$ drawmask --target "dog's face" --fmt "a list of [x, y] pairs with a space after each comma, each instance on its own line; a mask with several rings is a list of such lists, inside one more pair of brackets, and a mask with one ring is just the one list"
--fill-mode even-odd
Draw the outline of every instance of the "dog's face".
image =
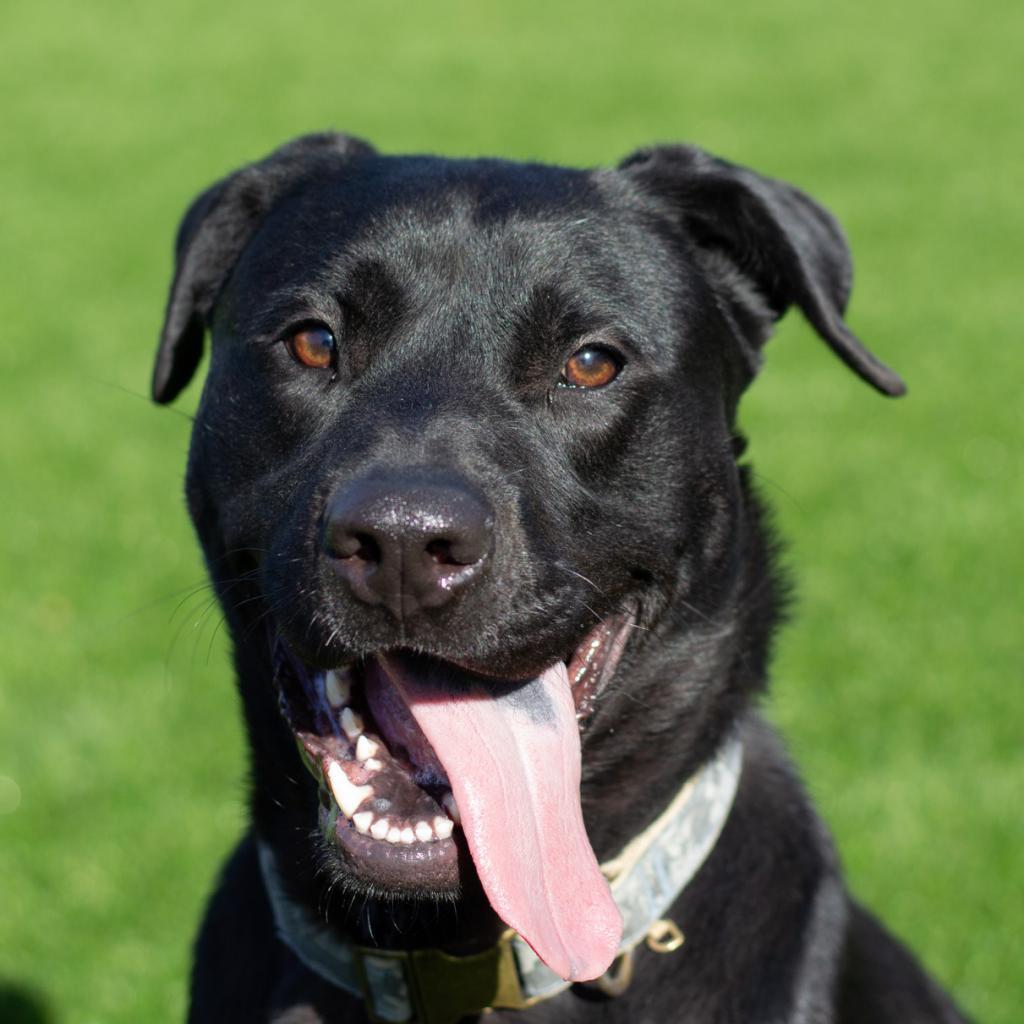
[[[751, 559], [749, 515], [736, 463], [735, 407], [775, 318], [795, 302], [842, 358], [883, 391], [898, 392], [899, 382], [856, 343], [840, 320], [849, 277], [846, 249], [832, 219], [801, 193], [679, 146], [639, 154], [615, 170], [585, 171], [498, 162], [383, 157], [346, 136], [317, 136], [298, 141], [204, 193], [186, 217], [154, 389], [166, 401], [190, 378], [208, 325], [213, 337], [210, 369], [196, 421], [187, 482], [190, 508], [231, 625], [253, 743], [256, 801], [268, 839], [302, 830], [317, 866], [365, 891], [411, 896], [451, 894], [478, 877], [493, 908], [566, 977], [593, 976], [617, 949], [616, 919], [584, 830], [579, 791], [582, 728], [585, 806], [593, 819], [603, 786], [631, 758], [649, 759], [663, 732], [721, 702], [742, 637], [730, 639]], [[601, 717], [625, 696], [634, 727], [619, 745]], [[659, 675], [689, 638], [687, 682]], [[590, 921], [587, 940], [564, 939], [565, 924], [582, 912]], [[634, 830], [622, 820], [602, 828], [609, 842]]]

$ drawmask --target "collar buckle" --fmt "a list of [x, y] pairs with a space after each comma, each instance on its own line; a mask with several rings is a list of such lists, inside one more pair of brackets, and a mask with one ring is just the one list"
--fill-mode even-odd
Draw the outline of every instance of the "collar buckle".
[[369, 1016], [375, 1024], [454, 1024], [465, 1016], [479, 1013], [489, 1008], [523, 1009], [540, 1000], [524, 995], [511, 944], [516, 933], [508, 929], [495, 945], [480, 953], [456, 956], [437, 949], [391, 951], [354, 946], [357, 973]]

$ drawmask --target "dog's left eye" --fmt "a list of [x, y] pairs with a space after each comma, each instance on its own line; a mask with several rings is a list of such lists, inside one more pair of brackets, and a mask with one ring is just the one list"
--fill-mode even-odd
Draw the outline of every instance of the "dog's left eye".
[[618, 353], [609, 348], [599, 345], [588, 345], [579, 349], [567, 362], [559, 382], [561, 386], [576, 388], [594, 389], [603, 387], [612, 382], [621, 371], [624, 361]]
[[293, 334], [286, 339], [286, 345], [290, 353], [297, 361], [310, 368], [325, 369], [332, 367], [335, 361], [336, 341], [330, 330], [323, 326], [309, 326]]

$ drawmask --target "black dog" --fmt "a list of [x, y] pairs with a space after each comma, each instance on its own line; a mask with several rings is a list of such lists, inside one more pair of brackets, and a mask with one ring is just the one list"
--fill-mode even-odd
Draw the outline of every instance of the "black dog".
[[229, 624], [251, 746], [252, 828], [229, 862], [196, 944], [192, 1021], [452, 1021], [491, 1010], [500, 1021], [908, 1022], [963, 1019], [897, 941], [846, 894], [831, 843], [772, 732], [755, 712], [786, 591], [773, 564], [774, 543], [744, 465], [735, 412], [776, 320], [794, 304], [847, 366], [884, 394], [902, 394], [901, 380], [866, 351], [841, 320], [852, 278], [845, 239], [830, 215], [800, 191], [682, 145], [641, 150], [613, 169], [586, 171], [495, 161], [378, 156], [368, 144], [339, 134], [303, 137], [203, 192], [185, 216], [153, 388], [157, 402], [171, 401], [197, 369], [207, 328], [213, 337], [211, 364], [191, 442], [187, 502]]

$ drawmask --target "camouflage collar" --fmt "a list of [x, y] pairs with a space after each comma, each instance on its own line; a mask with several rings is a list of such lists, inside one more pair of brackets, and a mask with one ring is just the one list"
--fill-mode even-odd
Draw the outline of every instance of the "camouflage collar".
[[[309, 969], [336, 986], [364, 999], [371, 1021], [395, 1024], [454, 1024], [460, 1017], [492, 1008], [522, 1009], [566, 991], [570, 984], [552, 972], [514, 931], [507, 931], [493, 948], [471, 956], [452, 956], [438, 949], [395, 951], [363, 947], [344, 941], [286, 896], [270, 848], [258, 843], [259, 860], [279, 937]], [[742, 742], [733, 736], [722, 745], [717, 754], [688, 780], [658, 819], [602, 868], [623, 918], [623, 936], [619, 955], [606, 974], [591, 984], [610, 997], [620, 994], [630, 985], [634, 952], [642, 941], [656, 953], [672, 953], [684, 943], [680, 927], [664, 916], [710, 854], [728, 817], [738, 786], [743, 760]]]

